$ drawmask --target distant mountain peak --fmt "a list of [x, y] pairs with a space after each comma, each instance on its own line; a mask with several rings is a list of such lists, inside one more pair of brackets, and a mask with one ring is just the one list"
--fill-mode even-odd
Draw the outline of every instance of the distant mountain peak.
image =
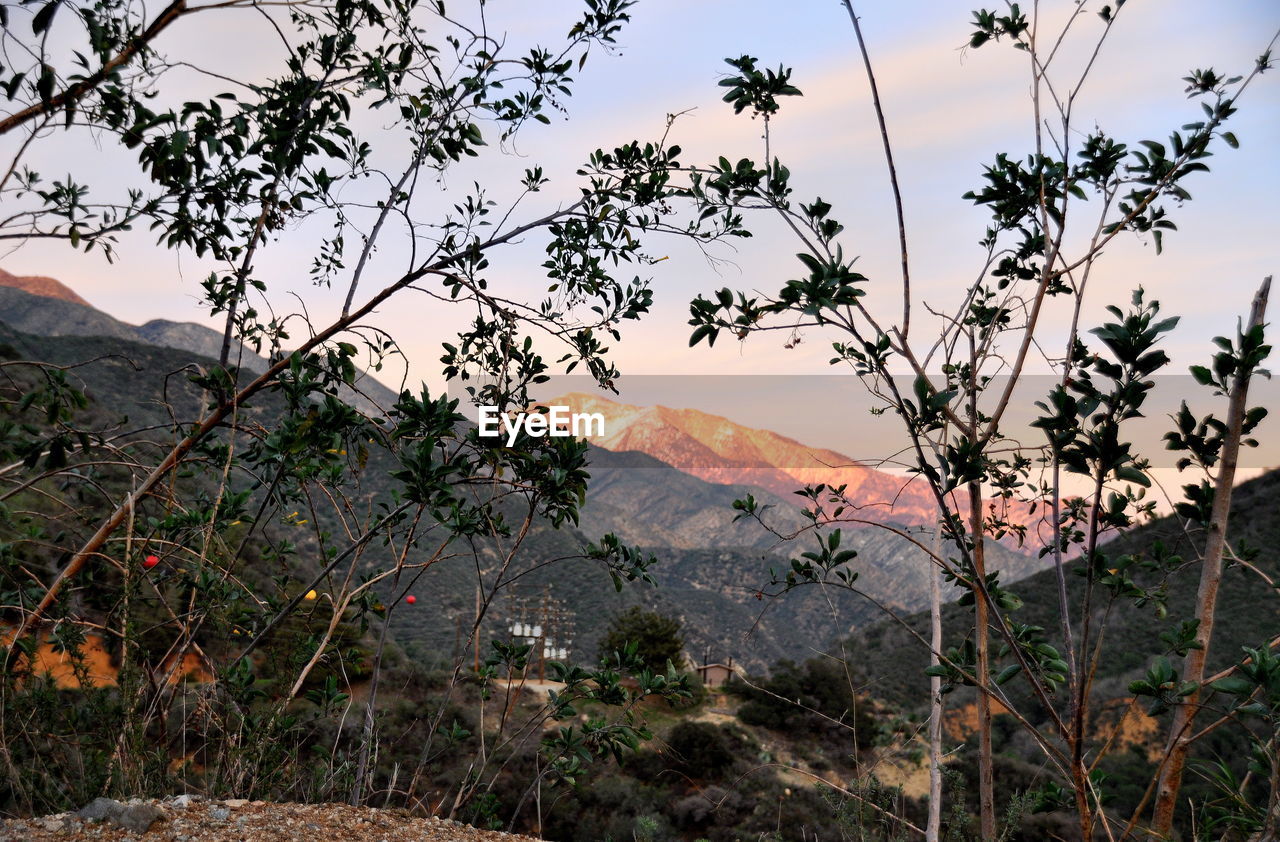
[[601, 413], [606, 419], [604, 437], [591, 437], [591, 443], [611, 451], [640, 451], [705, 481], [722, 484], [755, 486], [766, 489], [799, 507], [804, 501], [793, 492], [808, 485], [846, 486], [846, 495], [861, 508], [857, 516], [873, 521], [932, 526], [937, 520], [936, 505], [925, 483], [879, 471], [837, 451], [808, 445], [770, 430], [751, 427], [725, 417], [693, 409], [679, 409], [658, 405], [643, 407], [615, 401], [601, 396], [572, 392], [544, 402], [571, 407], [572, 411]]
[[[124, 322], [95, 308], [59, 281], [46, 277], [20, 277], [0, 269], [0, 322], [17, 331], [35, 336], [89, 336], [106, 337], [177, 350], [211, 361], [220, 358], [224, 338], [222, 332], [194, 322], [180, 322], [157, 318], [139, 326]], [[361, 377], [347, 399], [363, 411], [379, 415], [395, 403], [398, 394], [366, 372]], [[230, 363], [257, 375], [266, 372], [269, 362], [250, 348], [236, 343], [232, 345]]]
[[17, 276], [0, 268], [0, 286], [13, 288], [37, 296], [70, 302], [86, 306], [91, 306], [88, 301], [62, 282], [48, 276]]

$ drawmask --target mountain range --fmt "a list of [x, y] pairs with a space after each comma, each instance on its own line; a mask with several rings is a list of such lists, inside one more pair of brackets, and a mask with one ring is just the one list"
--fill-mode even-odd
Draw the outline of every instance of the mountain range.
[[16, 276], [0, 268], [0, 287], [15, 289], [44, 298], [64, 301], [88, 307], [92, 305], [63, 283], [53, 278], [42, 276]]
[[[811, 483], [845, 484], [870, 520], [896, 523], [919, 532], [934, 520], [923, 490], [897, 477], [858, 464], [841, 454], [695, 410], [633, 406], [575, 393], [555, 401], [607, 416], [606, 437], [592, 440], [590, 459], [592, 477], [578, 527], [571, 530], [536, 529], [528, 546], [532, 559], [573, 555], [574, 547], [609, 532], [658, 556], [658, 589], [630, 589], [618, 597], [598, 571], [587, 568], [528, 577], [529, 589], [551, 588], [578, 613], [578, 651], [594, 653], [594, 642], [612, 614], [637, 601], [683, 618], [690, 651], [734, 658], [748, 667], [761, 668], [781, 657], [799, 657], [857, 629], [879, 615], [872, 602], [849, 593], [784, 599], [771, 607], [757, 598], [770, 573], [815, 540], [809, 533], [789, 542], [778, 536], [798, 532], [808, 523], [795, 488]], [[95, 309], [66, 286], [50, 278], [22, 278], [0, 271], [0, 321], [19, 333], [0, 332], [24, 354], [63, 364], [115, 352], [139, 364], [137, 372], [108, 358], [76, 371], [90, 397], [141, 422], [156, 408], [164, 375], [189, 363], [209, 365], [221, 346], [221, 334], [202, 325], [156, 320], [136, 327]], [[879, 528], [846, 530], [845, 545], [858, 551], [859, 586], [879, 603], [899, 610], [914, 611], [926, 605], [929, 568], [921, 551], [907, 539]], [[400, 612], [392, 629], [399, 640], [437, 652], [449, 650], [455, 623], [423, 622], [424, 613]], [[463, 616], [470, 610], [474, 581], [443, 568], [422, 583], [438, 596], [442, 614]], [[991, 545], [991, 562], [1010, 582], [1043, 568], [1041, 561], [999, 545]], [[769, 509], [768, 518], [776, 534], [747, 519], [736, 521], [732, 502], [750, 494]], [[396, 394], [367, 375], [358, 382], [374, 405], [390, 406]], [[246, 367], [262, 371], [267, 361], [246, 352]]]
[[[42, 336], [102, 336], [186, 351], [215, 360], [220, 356], [223, 338], [217, 331], [195, 323], [155, 319], [140, 325], [128, 324], [92, 307], [85, 299], [56, 279], [38, 276], [16, 276], [0, 268], [0, 318], [11, 327], [22, 332]], [[267, 361], [245, 347], [240, 362], [242, 367], [254, 373], [266, 371]]]
[[630, 405], [594, 395], [570, 393], [548, 400], [548, 404], [568, 406], [575, 412], [600, 413], [605, 419], [605, 435], [591, 438], [592, 444], [614, 451], [637, 451], [654, 457], [682, 471], [712, 483], [756, 486], [797, 505], [803, 501], [793, 493], [799, 489], [822, 483], [832, 488], [845, 486], [847, 496], [860, 506], [859, 516], [875, 522], [933, 526], [938, 509], [927, 485], [871, 468], [838, 451], [810, 446], [770, 430], [748, 427], [724, 417], [692, 409]]

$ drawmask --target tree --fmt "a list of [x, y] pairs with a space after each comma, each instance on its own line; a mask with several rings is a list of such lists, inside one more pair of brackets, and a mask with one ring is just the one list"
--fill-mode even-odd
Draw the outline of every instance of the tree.
[[681, 634], [682, 623], [679, 619], [656, 612], [646, 610], [639, 606], [634, 606], [613, 619], [598, 646], [600, 659], [604, 661], [610, 660], [615, 653], [634, 647], [636, 656], [645, 668], [656, 673], [666, 673], [669, 662], [681, 670], [684, 665], [684, 640]]
[[[142, 788], [145, 738], [195, 727], [163, 669], [144, 655], [161, 644], [176, 660], [198, 651], [213, 661], [219, 728], [209, 730], [209, 777], [216, 785], [265, 792], [298, 767], [279, 755], [298, 724], [290, 706], [304, 696], [327, 712], [346, 699], [335, 684], [313, 687], [316, 675], [372, 670], [360, 736], [334, 738], [327, 788], [349, 775], [355, 783], [337, 796], [361, 803], [371, 790], [379, 743], [376, 708], [390, 622], [415, 581], [435, 567], [468, 558], [479, 596], [467, 639], [482, 638], [488, 607], [528, 566], [520, 550], [531, 532], [575, 521], [586, 484], [585, 444], [525, 436], [512, 449], [476, 435], [454, 399], [404, 387], [384, 406], [359, 393], [358, 376], [400, 353], [394, 338], [366, 323], [375, 309], [407, 297], [465, 309], [471, 322], [442, 347], [441, 374], [464, 383], [477, 403], [522, 410], [530, 404], [528, 389], [553, 369], [583, 369], [605, 388], [617, 378], [607, 343], [650, 308], [648, 282], [627, 270], [650, 263], [642, 241], [657, 232], [709, 241], [739, 233], [715, 220], [681, 224], [667, 211], [680, 149], [661, 140], [590, 153], [563, 198], [531, 211], [555, 176], [532, 165], [516, 183], [446, 191], [447, 177], [465, 159], [501, 154], [502, 144], [561, 111], [590, 55], [609, 49], [629, 17], [630, 0], [586, 0], [551, 47], [506, 38], [483, 4], [354, 0], [288, 3], [171, 3], [150, 18], [138, 4], [43, 2], [3, 8], [6, 61], [0, 80], [10, 105], [0, 118], [0, 135], [18, 139], [0, 183], [7, 214], [0, 236], [18, 244], [47, 238], [116, 258], [129, 244], [123, 233], [143, 226], [203, 272], [202, 302], [226, 327], [219, 361], [195, 368], [164, 397], [170, 402], [153, 424], [84, 418], [84, 395], [67, 380], [67, 368], [24, 358], [4, 363], [18, 389], [5, 395], [3, 499], [41, 501], [33, 521], [4, 508], [3, 613], [15, 632], [3, 653], [5, 700], [12, 704], [45, 630], [74, 650], [86, 627], [118, 639], [127, 676], [117, 716], [91, 736], [107, 748], [110, 785], [125, 793]], [[239, 79], [236, 65], [193, 68], [162, 53], [176, 20], [248, 8], [269, 41], [262, 77]], [[48, 184], [28, 161], [63, 134], [91, 138], [136, 171], [124, 196], [99, 195], [74, 174]], [[495, 281], [494, 265], [508, 244], [538, 238], [546, 245], [547, 298], [531, 305]], [[284, 278], [267, 257], [291, 237], [313, 245], [314, 259], [294, 276], [340, 292], [341, 307], [325, 320], [312, 320], [325, 307], [281, 295]], [[547, 740], [543, 779], [573, 772], [560, 758], [610, 753], [633, 742], [637, 730], [615, 740], [611, 725], [581, 740]], [[468, 661], [459, 657], [442, 702], [432, 711], [410, 794], [439, 750], [467, 736], [445, 718]], [[652, 559], [608, 537], [577, 552], [621, 581], [642, 578]], [[502, 770], [481, 734], [481, 760], [455, 789], [431, 797], [456, 814]], [[70, 807], [64, 779], [43, 788], [33, 779], [15, 798], [24, 810]], [[45, 738], [8, 716], [0, 722], [7, 768]], [[496, 738], [503, 750], [518, 751], [541, 728], [508, 730], [505, 715]], [[366, 649], [352, 651], [348, 631], [381, 627]], [[268, 357], [261, 374], [243, 366], [242, 347]], [[570, 716], [568, 697], [537, 716]], [[499, 653], [481, 678], [520, 653]], [[194, 77], [208, 96], [184, 94]]]
[[[971, 626], [951, 645], [920, 639], [938, 661], [928, 672], [949, 689], [965, 684], [977, 690], [980, 835], [984, 840], [998, 837], [993, 785], [992, 708], [1001, 704], [1039, 746], [1054, 777], [1046, 803], [1064, 795], [1074, 809], [1083, 840], [1105, 824], [1110, 839], [1133, 835], [1144, 818], [1145, 801], [1128, 821], [1107, 813], [1105, 784], [1093, 773], [1110, 746], [1085, 728], [1097, 700], [1093, 682], [1109, 613], [1115, 605], [1159, 606], [1167, 577], [1183, 562], [1154, 547], [1145, 557], [1112, 558], [1102, 543], [1151, 511], [1149, 461], [1131, 450], [1125, 432], [1141, 412], [1153, 384], [1149, 378], [1170, 362], [1157, 344], [1176, 325], [1141, 288], [1089, 336], [1080, 320], [1090, 276], [1111, 240], [1127, 234], [1149, 237], [1158, 253], [1176, 207], [1191, 198], [1186, 186], [1218, 147], [1239, 143], [1226, 126], [1246, 90], [1272, 63], [1269, 47], [1246, 75], [1229, 77], [1210, 69], [1193, 70], [1183, 82], [1200, 109], [1165, 141], [1121, 142], [1098, 127], [1084, 128], [1074, 106], [1091, 73], [1064, 69], [1058, 46], [1086, 17], [1081, 3], [1055, 33], [1036, 7], [975, 12], [971, 49], [1005, 40], [1028, 55], [1035, 140], [1027, 155], [997, 154], [966, 199], [990, 211], [975, 280], [952, 302], [925, 302], [936, 331], [911, 331], [922, 303], [912, 293], [907, 229], [890, 138], [866, 44], [852, 3], [844, 2], [868, 76], [897, 218], [900, 318], [888, 322], [863, 301], [886, 286], [858, 273], [831, 203], [797, 198], [769, 132], [784, 97], [798, 95], [789, 70], [764, 71], [750, 55], [731, 60], [725, 101], [763, 121], [763, 161], [720, 162], [690, 172], [690, 193], [698, 210], [709, 215], [755, 211], [778, 217], [797, 240], [799, 276], [769, 293], [723, 289], [691, 302], [691, 345], [775, 330], [816, 332], [831, 340], [832, 364], [847, 367], [902, 423], [915, 480], [927, 484], [939, 507], [938, 531], [955, 552], [912, 538], [973, 610]], [[1186, 452], [1182, 467], [1217, 474], [1187, 488], [1179, 510], [1189, 530], [1203, 530], [1201, 597], [1195, 614], [1159, 631], [1186, 664], [1182, 675], [1164, 658], [1131, 692], [1156, 699], [1155, 711], [1176, 707], [1169, 743], [1152, 786], [1159, 788], [1149, 830], [1162, 837], [1170, 833], [1182, 766], [1203, 692], [1214, 684], [1204, 674], [1236, 452], [1267, 412], [1247, 405], [1248, 384], [1270, 350], [1262, 336], [1269, 280], [1236, 338], [1219, 338], [1213, 366], [1192, 368], [1197, 380], [1228, 399], [1227, 422], [1181, 410], [1169, 447]], [[771, 596], [812, 585], [857, 589], [856, 552], [841, 547], [841, 524], [871, 525], [841, 488], [805, 487], [811, 526], [779, 538], [817, 537], [817, 546], [771, 575]], [[1060, 628], [1054, 633], [1017, 621], [1018, 597], [985, 562], [986, 540], [1023, 540], [1054, 560], [1060, 583]], [[1060, 372], [1059, 383], [1038, 406], [1046, 442], [1038, 447], [1012, 440], [1005, 425], [1007, 409], [1033, 355]], [[1067, 301], [1071, 319], [1067, 342], [1058, 354], [1041, 348], [1050, 302]], [[1124, 3], [1100, 7], [1090, 55], [1102, 50]], [[1031, 506], [1044, 514], [1049, 538], [1040, 542], [1023, 517]], [[1071, 567], [1086, 578], [1082, 603], [1069, 599], [1065, 576]], [[735, 504], [740, 517], [766, 522], [764, 509], [751, 496]], [[1086, 477], [1093, 491], [1077, 496], [1063, 492], [1064, 474]], [[1259, 677], [1216, 686], [1240, 694], [1259, 692]], [[928, 837], [938, 839], [939, 793], [935, 790]], [[1030, 699], [1024, 705], [1004, 688], [1016, 680]], [[1261, 752], [1274, 751], [1274, 738], [1262, 738]], [[1136, 575], [1138, 568], [1154, 572], [1154, 581]]]

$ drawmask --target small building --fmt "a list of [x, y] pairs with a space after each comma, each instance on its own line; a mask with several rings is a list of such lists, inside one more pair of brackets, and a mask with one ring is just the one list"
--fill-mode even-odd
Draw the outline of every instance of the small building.
[[705, 663], [695, 668], [704, 686], [710, 688], [718, 688], [725, 684], [735, 673], [732, 657], [727, 664], [717, 663]]

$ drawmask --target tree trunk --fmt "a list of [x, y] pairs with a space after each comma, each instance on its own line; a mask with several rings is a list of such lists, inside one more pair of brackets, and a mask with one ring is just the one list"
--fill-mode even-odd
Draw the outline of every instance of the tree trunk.
[[[929, 790], [928, 813], [925, 837], [926, 842], [939, 842], [940, 838], [942, 794], [942, 762], [943, 758], [942, 735], [943, 698], [941, 691], [941, 676], [930, 676], [929, 762]], [[938, 655], [943, 643], [942, 637], [940, 571], [936, 563], [931, 560], [929, 572], [930, 593], [931, 645], [930, 666], [939, 664]], [[941, 556], [942, 544], [941, 525], [935, 527], [932, 549], [935, 556]]]
[[[1182, 680], [1196, 683], [1197, 687], [1175, 710], [1165, 754], [1168, 759], [1164, 765], [1159, 779], [1152, 828], [1157, 836], [1166, 837], [1170, 834], [1200, 697], [1214, 625], [1216, 600], [1221, 578], [1232, 491], [1235, 478], [1247, 400], [1250, 372], [1246, 370], [1237, 376], [1231, 390], [1227, 420], [1227, 432], [1222, 448], [1199, 583], [1196, 617], [1199, 621], [1197, 639], [1201, 647], [1189, 650], [1185, 658]], [[1271, 280], [1268, 276], [1254, 298], [1250, 318], [1245, 331], [1263, 323]]]
[[981, 839], [988, 840], [996, 839], [993, 776], [992, 721], [990, 689], [989, 634], [989, 608], [985, 594], [985, 567], [981, 488], [976, 482], [969, 485], [970, 508], [970, 533], [974, 542], [973, 553], [975, 576], [975, 632], [976, 664], [979, 752], [979, 798]]

